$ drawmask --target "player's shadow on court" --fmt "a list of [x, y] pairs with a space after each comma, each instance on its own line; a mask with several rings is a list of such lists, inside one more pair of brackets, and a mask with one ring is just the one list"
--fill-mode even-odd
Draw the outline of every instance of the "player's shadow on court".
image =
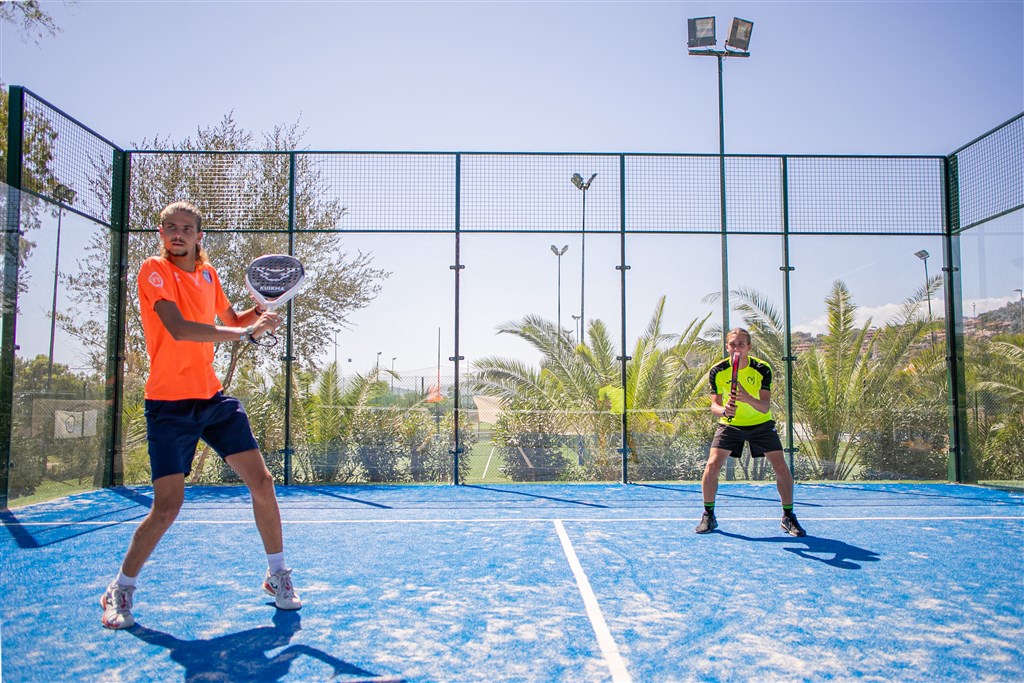
[[[301, 628], [301, 618], [298, 612], [277, 610], [273, 618], [273, 626], [259, 627], [208, 639], [186, 640], [137, 624], [127, 632], [147, 643], [167, 649], [172, 660], [184, 668], [184, 682], [189, 683], [252, 681], [277, 681], [287, 675], [293, 661], [302, 656], [312, 657], [332, 667], [334, 677], [345, 675], [377, 679], [377, 675], [304, 644], [289, 644], [292, 638]], [[271, 658], [265, 653], [284, 648]], [[401, 683], [400, 679], [394, 679], [396, 683]]]
[[803, 537], [781, 536], [763, 538], [746, 536], [739, 534], [717, 530], [721, 535], [746, 541], [774, 543], [799, 544], [805, 547], [786, 547], [782, 549], [806, 559], [817, 561], [836, 568], [857, 570], [862, 568], [862, 563], [880, 561], [880, 556], [877, 552], [849, 544], [838, 540], [809, 535]]

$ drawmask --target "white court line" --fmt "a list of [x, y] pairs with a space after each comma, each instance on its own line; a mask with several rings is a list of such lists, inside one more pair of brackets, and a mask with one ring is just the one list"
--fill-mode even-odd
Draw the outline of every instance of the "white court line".
[[590, 584], [567, 535], [561, 520], [553, 521], [567, 559], [574, 575], [601, 650], [612, 675], [612, 680], [616, 683], [631, 683], [632, 680], [623, 661], [616, 644], [611, 635]]
[[492, 446], [492, 448], [489, 454], [481, 480], [486, 480], [487, 473], [489, 468], [494, 451], [496, 447]]
[[[445, 518], [349, 519], [324, 520], [320, 519], [283, 519], [281, 524], [290, 525], [298, 524], [309, 525], [406, 523], [411, 524], [461, 524], [484, 523], [500, 524], [505, 523], [551, 523], [553, 518], [534, 518], [506, 516], [499, 518], [467, 518], [457, 519]], [[831, 522], [901, 521], [964, 521], [1009, 520], [1024, 521], [1024, 516], [952, 516], [930, 517], [829, 517], [817, 518], [800, 516], [802, 521]], [[115, 520], [107, 521], [0, 522], [0, 527], [102, 526], [108, 526], [143, 523], [141, 519], [119, 521]], [[692, 517], [670, 518], [584, 518], [562, 518], [562, 521], [577, 523], [617, 523], [670, 522], [689, 523], [694, 521]], [[198, 520], [176, 519], [175, 525], [201, 524], [216, 525], [252, 525], [252, 519], [236, 520]], [[722, 521], [773, 521], [778, 518], [774, 517], [717, 517]]]

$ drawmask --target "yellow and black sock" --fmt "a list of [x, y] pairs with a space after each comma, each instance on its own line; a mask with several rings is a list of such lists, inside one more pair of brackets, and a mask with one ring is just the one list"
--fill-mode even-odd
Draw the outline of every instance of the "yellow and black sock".
[[793, 504], [786, 505], [784, 504], [782, 505], [783, 511], [783, 516], [789, 516], [793, 514]]
[[704, 503], [705, 512], [707, 513], [714, 514], [714, 512], [715, 502], [713, 501], [709, 503], [707, 502]]

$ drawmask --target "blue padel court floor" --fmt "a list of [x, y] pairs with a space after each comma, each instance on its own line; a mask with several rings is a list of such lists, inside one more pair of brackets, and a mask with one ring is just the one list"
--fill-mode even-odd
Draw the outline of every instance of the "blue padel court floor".
[[5, 512], [2, 517], [2, 681], [402, 681], [411, 682], [598, 681], [1019, 681], [1024, 676], [1024, 494], [956, 485], [797, 485], [797, 512], [809, 536], [792, 538], [779, 530], [780, 509], [774, 485], [723, 484], [718, 499], [719, 530], [706, 536], [693, 533], [702, 509], [699, 485], [692, 484], [295, 487], [279, 488], [288, 562], [305, 605], [300, 612], [278, 612], [260, 586], [266, 564], [244, 488], [190, 488], [181, 514], [141, 574], [135, 600], [136, 627], [118, 633], [101, 628], [99, 600], [152, 498], [146, 487], [104, 490]]

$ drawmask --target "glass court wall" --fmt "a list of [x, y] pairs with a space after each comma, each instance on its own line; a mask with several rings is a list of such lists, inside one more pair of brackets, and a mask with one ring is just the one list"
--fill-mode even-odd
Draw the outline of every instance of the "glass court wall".
[[[4, 317], [3, 380], [10, 399], [4, 490], [13, 505], [79, 487], [149, 483], [142, 399], [147, 367], [133, 280], [143, 260], [157, 251], [157, 213], [168, 202], [185, 197], [205, 212], [206, 248], [237, 310], [250, 306], [242, 281], [245, 264], [265, 252], [295, 253], [307, 267], [308, 286], [286, 311], [288, 323], [271, 349], [239, 343], [218, 345], [216, 367], [228, 391], [244, 400], [263, 452], [280, 483], [599, 481], [693, 481], [699, 479], [714, 426], [708, 410], [707, 369], [722, 356], [722, 329], [743, 326], [754, 334], [754, 354], [773, 366], [772, 409], [793, 468], [801, 480], [1020, 480], [1021, 472], [980, 455], [1016, 429], [999, 410], [989, 368], [1016, 387], [1013, 327], [979, 340], [972, 319], [1013, 313], [1012, 290], [1020, 286], [1020, 187], [963, 180], [967, 165], [985, 169], [1021, 157], [1020, 118], [989, 134], [1001, 144], [939, 157], [728, 156], [724, 231], [719, 189], [719, 157], [711, 155], [380, 153], [120, 150], [28, 91], [11, 95], [27, 114], [14, 124], [58, 127], [50, 161], [36, 169], [38, 136], [21, 135], [20, 175], [8, 190], [5, 290], [18, 315]], [[191, 481], [232, 482], [231, 472], [201, 443]], [[723, 475], [732, 480], [770, 480], [771, 470], [745, 453]], [[980, 208], [972, 226], [959, 214], [978, 187], [999, 194], [1002, 209]], [[57, 441], [58, 421], [71, 425], [73, 440]], [[72, 221], [60, 186], [76, 191]], [[64, 146], [77, 138], [91, 140], [84, 153]], [[48, 345], [52, 320], [56, 350], [51, 375]], [[69, 171], [64, 157], [85, 154]], [[991, 283], [993, 269], [1010, 275]]]

